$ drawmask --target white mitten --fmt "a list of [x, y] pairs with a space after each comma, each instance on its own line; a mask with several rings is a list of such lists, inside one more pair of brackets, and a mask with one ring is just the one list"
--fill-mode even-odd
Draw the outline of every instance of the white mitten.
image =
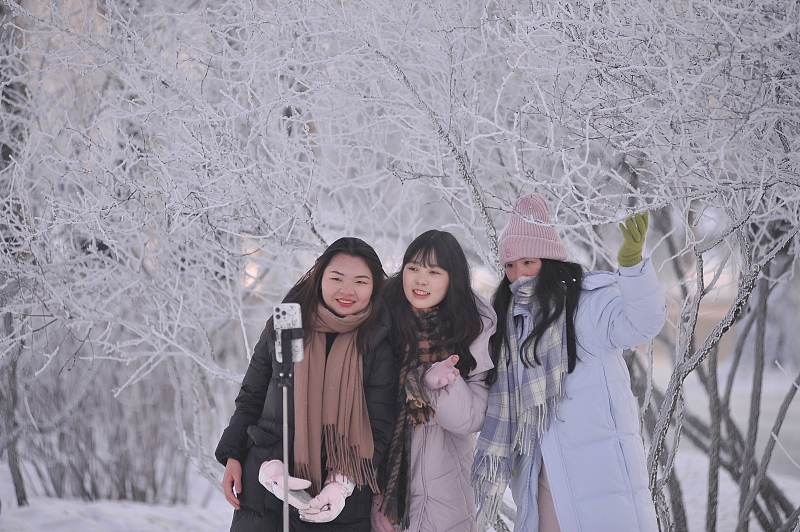
[[[278, 460], [264, 461], [259, 470], [258, 480], [269, 491], [282, 501], [285, 501], [284, 494], [284, 464]], [[304, 479], [288, 476], [288, 485], [289, 491], [288, 502], [293, 506], [299, 510], [303, 510], [308, 507], [307, 500], [311, 497], [304, 490], [311, 486], [311, 482]]]
[[445, 387], [453, 382], [460, 372], [455, 367], [459, 359], [458, 355], [453, 355], [447, 359], [434, 364], [425, 372], [424, 381], [426, 387], [432, 390], [437, 390]]
[[329, 522], [336, 518], [341, 512], [345, 504], [345, 500], [353, 492], [355, 485], [346, 477], [338, 473], [330, 472], [323, 488], [317, 496], [308, 503], [308, 507], [304, 510], [300, 510], [300, 518], [306, 521], [320, 523]]

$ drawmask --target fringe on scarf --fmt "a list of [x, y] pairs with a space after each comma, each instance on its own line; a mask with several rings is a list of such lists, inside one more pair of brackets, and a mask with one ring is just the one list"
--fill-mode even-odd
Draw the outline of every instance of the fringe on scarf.
[[412, 429], [401, 430], [397, 438], [404, 440], [404, 445], [399, 445], [389, 450], [400, 454], [399, 461], [399, 467], [389, 472], [387, 488], [380, 511], [394, 524], [400, 526], [402, 531], [409, 527], [410, 499], [407, 492], [409, 487], [410, 457], [411, 437]]
[[506, 488], [511, 478], [511, 462], [504, 457], [493, 455], [484, 454], [477, 457], [473, 464], [471, 480], [474, 488], [475, 500], [478, 512], [479, 524], [490, 524], [496, 516]]
[[518, 418], [516, 433], [512, 442], [512, 451], [519, 448], [519, 453], [526, 456], [531, 456], [536, 448], [538, 449], [542, 437], [549, 427], [563, 401], [563, 396], [562, 392], [566, 377], [563, 373], [557, 386], [557, 394], [546, 399], [546, 403], [522, 411]]
[[300, 464], [296, 463], [295, 466], [294, 476], [298, 478], [308, 479], [311, 483], [311, 485], [308, 491], [312, 496], [316, 496], [321, 491], [322, 485], [322, 480], [319, 478], [313, 478], [311, 470], [310, 464]]
[[[348, 446], [342, 435], [338, 433], [334, 425], [325, 425], [322, 430], [328, 457], [326, 466], [328, 470], [332, 470], [340, 472], [347, 477], [358, 486], [368, 485], [374, 493], [379, 493], [375, 469], [372, 459], [361, 457], [360, 448]], [[300, 478], [310, 479], [312, 485], [310, 491], [311, 495], [316, 495], [322, 490], [322, 478], [312, 479], [309, 464], [298, 464], [296, 474]]]
[[421, 364], [408, 371], [404, 386], [409, 420], [412, 426], [417, 429], [435, 417], [435, 408], [431, 405], [427, 393], [423, 384], [424, 375], [431, 364]]

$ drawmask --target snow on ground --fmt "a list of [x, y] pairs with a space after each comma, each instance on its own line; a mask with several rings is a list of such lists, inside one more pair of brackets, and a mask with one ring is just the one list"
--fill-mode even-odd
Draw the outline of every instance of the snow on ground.
[[192, 490], [191, 505], [155, 505], [122, 501], [85, 502], [81, 500], [65, 500], [29, 495], [29, 507], [18, 508], [7, 463], [0, 461], [0, 532], [42, 531], [53, 532], [140, 532], [173, 531], [212, 532], [228, 530], [233, 511], [225, 500], [222, 491], [201, 478]]
[[[676, 463], [676, 471], [680, 481], [686, 507], [688, 526], [690, 532], [705, 530], [708, 462], [706, 456], [693, 449], [687, 441], [688, 450], [681, 447]], [[721, 531], [734, 531], [738, 522], [738, 509], [739, 493], [738, 488], [727, 473], [723, 471], [720, 475], [717, 515], [718, 520], [716, 530]], [[800, 479], [793, 476], [779, 475], [771, 472], [770, 477], [781, 487], [788, 498], [796, 506], [800, 504]], [[750, 530], [757, 531], [760, 527], [755, 519], [751, 518]]]
[[[30, 506], [23, 508], [17, 507], [9, 472], [5, 462], [0, 462], [0, 532], [46, 531], [51, 532], [93, 531], [114, 532], [185, 531], [199, 532], [228, 530], [232, 512], [219, 487], [200, 477], [193, 486], [190, 504], [173, 506], [107, 501], [88, 503], [78, 500], [58, 500], [29, 494]], [[676, 470], [683, 490], [687, 513], [689, 532], [705, 530], [707, 458], [683, 438], [676, 463]], [[780, 436], [781, 447], [776, 449], [770, 465], [770, 474], [794, 505], [800, 504], [800, 404], [792, 404]], [[763, 413], [759, 438], [759, 455], [768, 436], [778, 407], [792, 380], [785, 375], [773, 372], [766, 374], [762, 400]], [[721, 472], [717, 531], [734, 530], [737, 522], [738, 490], [726, 473]], [[749, 407], [749, 382], [744, 380], [734, 387], [733, 408], [740, 427], [746, 427], [746, 413]], [[685, 388], [687, 403], [696, 412], [704, 411], [703, 398], [693, 377], [687, 380]], [[656, 381], [663, 387], [669, 374], [669, 368], [664, 366], [663, 360], [657, 360], [655, 370]], [[756, 523], [750, 530], [760, 530]], [[509, 493], [506, 500], [513, 504]]]
[[[231, 510], [220, 491], [215, 490], [204, 505], [199, 501], [185, 506], [164, 506], [108, 501], [88, 503], [78, 500], [60, 500], [43, 497], [30, 497], [30, 507], [17, 508], [6, 463], [0, 463], [0, 498], [2, 505], [0, 516], [0, 531], [9, 532], [37, 531], [58, 532], [88, 531], [117, 532], [182, 531], [223, 531], [228, 529], [231, 516]], [[688, 515], [690, 532], [704, 530], [707, 462], [703, 455], [690, 449], [683, 449], [677, 463], [677, 470], [683, 486]], [[738, 504], [738, 492], [726, 474], [721, 479], [718, 530], [735, 530], [736, 508]], [[800, 504], [800, 479], [773, 475], [775, 479], [784, 489], [789, 499]], [[759, 530], [756, 524], [751, 530]]]

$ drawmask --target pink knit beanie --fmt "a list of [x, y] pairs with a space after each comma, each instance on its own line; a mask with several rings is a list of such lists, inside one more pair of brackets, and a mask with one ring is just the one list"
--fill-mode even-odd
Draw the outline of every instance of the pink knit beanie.
[[536, 224], [537, 221], [546, 224], [550, 223], [547, 205], [542, 197], [537, 194], [532, 194], [518, 199], [508, 224], [502, 232], [499, 242], [499, 260], [504, 264], [524, 258], [552, 259], [560, 261], [567, 261], [567, 253], [555, 229], [551, 226]]

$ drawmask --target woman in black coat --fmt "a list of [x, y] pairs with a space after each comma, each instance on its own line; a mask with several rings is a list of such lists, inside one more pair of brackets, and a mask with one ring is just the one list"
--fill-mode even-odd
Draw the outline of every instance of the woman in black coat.
[[[370, 508], [373, 492], [377, 491], [375, 472], [382, 464], [394, 428], [397, 376], [388, 340], [389, 323], [385, 312], [381, 312], [381, 299], [385, 277], [380, 260], [372, 247], [358, 238], [345, 237], [331, 244], [288, 294], [284, 302], [298, 302], [302, 310], [304, 338], [304, 359], [294, 365], [294, 382], [288, 397], [289, 479], [307, 489], [314, 499], [306, 504], [291, 500], [290, 527], [292, 531], [370, 531]], [[275, 357], [273, 324], [270, 318], [256, 346], [236, 401], [236, 409], [218, 444], [215, 457], [226, 467], [222, 482], [226, 498], [235, 509], [230, 531], [281, 531], [283, 483], [282, 389], [279, 383], [280, 364]]]

